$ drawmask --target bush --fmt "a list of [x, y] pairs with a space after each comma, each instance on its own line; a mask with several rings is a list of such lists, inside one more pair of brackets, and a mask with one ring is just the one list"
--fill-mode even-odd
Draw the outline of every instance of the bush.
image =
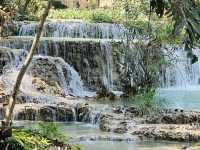
[[31, 131], [25, 130], [19, 130], [13, 129], [13, 134], [11, 138], [9, 138], [7, 142], [1, 142], [0, 145], [0, 149], [4, 149], [6, 146], [8, 142], [9, 144], [9, 150], [32, 150], [30, 149], [42, 150], [40, 149], [48, 150], [48, 149], [50, 145], [50, 141], [46, 138], [45, 138], [41, 135], [37, 133]]
[[59, 131], [58, 126], [54, 123], [41, 123], [43, 122], [37, 124], [35, 128], [36, 128], [36, 131], [45, 137], [52, 140], [56, 140], [64, 143], [66, 140], [65, 136]]
[[114, 22], [112, 16], [113, 15], [106, 12], [95, 12], [91, 17], [91, 21], [97, 23], [103, 23], [101, 22], [109, 23], [113, 23]]
[[35, 126], [34, 130], [32, 129], [13, 129], [12, 133], [12, 137], [8, 138], [8, 140], [4, 141], [0, 141], [0, 149], [5, 149], [6, 146], [9, 145], [9, 150], [48, 150], [55, 146], [63, 148], [67, 150], [69, 149], [72, 150], [81, 150], [81, 148], [79, 146], [75, 145], [71, 145], [64, 143], [67, 141], [64, 135], [62, 135], [58, 129], [57, 125], [54, 123], [42, 123], [42, 122]]
[[140, 112], [140, 115], [151, 115], [157, 113], [159, 113], [164, 107], [165, 109], [166, 103], [167, 102], [163, 99], [160, 99], [155, 97], [155, 90], [153, 89], [146, 90], [142, 89], [140, 93], [136, 95], [133, 99], [134, 99], [134, 103], [135, 107], [137, 107]]

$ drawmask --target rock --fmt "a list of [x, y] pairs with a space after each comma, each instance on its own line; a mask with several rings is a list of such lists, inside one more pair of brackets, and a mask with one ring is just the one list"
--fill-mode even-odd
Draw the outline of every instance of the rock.
[[26, 106], [25, 109], [17, 113], [16, 118], [14, 119], [21, 120], [30, 120], [34, 121], [38, 119], [35, 118], [37, 118], [37, 114], [38, 115], [36, 110], [28, 106]]
[[86, 122], [90, 122], [90, 108], [88, 104], [87, 103], [85, 104], [78, 104], [76, 107], [77, 121]]
[[67, 107], [44, 106], [39, 107], [41, 108], [35, 108], [31, 106], [25, 106], [25, 108], [21, 109], [20, 109], [16, 112], [15, 119], [18, 120], [29, 120], [36, 121], [34, 120], [43, 121], [58, 121], [62, 122], [69, 121], [74, 121], [75, 117], [75, 115], [73, 109], [75, 109], [69, 106]]
[[67, 107], [58, 107], [56, 111], [56, 120], [59, 121], [63, 121], [61, 122], [66, 121], [75, 121], [75, 117], [76, 117], [73, 110], [75, 108]]
[[132, 134], [135, 135], [140, 135], [150, 138], [152, 138], [161, 140], [183, 141], [199, 141], [200, 139], [200, 132], [199, 128], [195, 128], [190, 126], [191, 125], [177, 125], [155, 124], [151, 124], [147, 125], [143, 124], [145, 125], [137, 125], [131, 130], [133, 130]]
[[117, 106], [119, 107], [114, 107], [113, 110], [114, 113], [118, 114], [123, 113], [123, 111], [121, 107], [122, 106]]
[[138, 116], [140, 114], [139, 110], [135, 107], [131, 106], [133, 107], [127, 107], [129, 108], [125, 109], [125, 113], [130, 113], [134, 115], [134, 116]]
[[102, 114], [100, 118], [100, 122], [99, 126], [100, 130], [107, 132], [110, 132], [111, 131], [111, 127], [109, 119], [113, 116], [109, 116], [108, 114], [103, 114], [103, 116]]
[[173, 124], [192, 124], [192, 123], [196, 124], [200, 123], [200, 112], [186, 111], [181, 111], [175, 110], [174, 112], [170, 112], [164, 113], [166, 112], [160, 113], [160, 114], [156, 116], [157, 115], [152, 116], [148, 116], [146, 122], [149, 123], [156, 123]]
[[44, 81], [41, 79], [36, 77], [36, 78], [33, 79], [32, 82], [33, 85], [36, 89], [37, 90], [43, 93], [54, 95], [63, 97], [65, 96], [64, 92], [60, 86], [59, 85], [55, 85], [52, 83], [49, 85]]

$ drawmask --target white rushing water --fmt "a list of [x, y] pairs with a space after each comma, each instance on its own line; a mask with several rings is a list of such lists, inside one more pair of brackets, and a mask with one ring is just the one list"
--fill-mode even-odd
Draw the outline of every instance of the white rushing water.
[[[170, 87], [185, 88], [193, 86], [197, 86], [200, 85], [200, 63], [199, 61], [194, 64], [191, 64], [191, 58], [190, 60], [187, 56], [187, 54], [184, 50], [184, 49], [176, 47], [169, 47], [168, 45], [167, 49], [168, 53], [169, 51], [173, 52], [173, 56], [169, 56], [171, 60], [170, 63], [172, 64], [167, 67], [162, 80], [162, 83], [164, 87]], [[196, 57], [200, 58], [200, 49], [194, 49], [193, 52], [198, 56]]]
[[103, 55], [102, 57], [107, 61], [102, 64], [103, 70], [103, 82], [106, 87], [109, 91], [113, 91], [113, 58], [112, 53], [113, 55], [112, 50], [112, 44], [108, 42], [103, 41], [101, 42], [100, 42], [102, 54]]
[[[185, 52], [183, 48], [170, 46], [167, 46], [167, 50], [166, 54], [168, 55], [167, 58], [169, 58], [171, 63], [172, 64], [168, 65], [166, 69], [161, 76], [161, 84], [162, 88], [159, 89], [157, 95], [163, 98], [165, 98], [168, 103], [169, 103], [170, 107], [194, 110], [198, 110], [200, 107], [200, 61], [196, 62], [195, 64], [191, 64], [191, 60], [187, 57], [187, 53]], [[198, 58], [200, 58], [200, 49], [197, 48], [192, 51], [197, 55]]]
[[[59, 77], [59, 83], [61, 87], [64, 91], [65, 95], [70, 95], [82, 97], [89, 96], [87, 97], [94, 96], [94, 93], [85, 91], [83, 87], [83, 84], [81, 79], [77, 71], [71, 66], [67, 63], [61, 58], [60, 57], [40, 56], [34, 56], [32, 63], [33, 64], [35, 63], [37, 59], [43, 59], [44, 61], [47, 60], [51, 63], [56, 66], [56, 70]], [[24, 50], [17, 52], [14, 49], [13, 52], [9, 55], [13, 55], [15, 56], [9, 64], [4, 68], [4, 72], [2, 76], [1, 74], [1, 79], [4, 83], [6, 87], [7, 93], [11, 93], [15, 81], [20, 68], [21, 68], [22, 61], [23, 61], [25, 57]], [[40, 93], [34, 88], [32, 84], [33, 78], [31, 74], [30, 73], [26, 73], [22, 81], [21, 87], [20, 90], [27, 95], [36, 95], [42, 99], [42, 97], [44, 97], [42, 93]]]
[[[125, 37], [126, 29], [122, 25], [106, 23], [89, 23], [78, 21], [63, 21], [59, 20], [61, 21], [49, 21], [45, 23], [42, 36], [47, 37], [62, 37], [81, 38], [95, 38], [110, 39], [108, 38], [117, 39], [121, 39]], [[36, 32], [37, 22], [20, 22], [18, 27], [20, 37], [21, 36], [27, 36], [34, 35]]]

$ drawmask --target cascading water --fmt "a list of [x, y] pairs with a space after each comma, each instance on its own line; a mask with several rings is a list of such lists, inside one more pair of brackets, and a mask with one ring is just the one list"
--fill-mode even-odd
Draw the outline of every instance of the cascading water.
[[[43, 36], [46, 37], [61, 37], [80, 38], [97, 38], [110, 39], [108, 38], [117, 39], [121, 39], [125, 37], [126, 29], [122, 25], [105, 23], [86, 23], [78, 21], [77, 22], [63, 21], [50, 21], [45, 23], [43, 32]], [[22, 36], [31, 36], [35, 35], [36, 32], [37, 22], [20, 22], [18, 26], [19, 35]]]
[[[176, 108], [188, 109], [197, 110], [200, 108], [200, 100], [199, 102], [200, 96], [200, 62], [194, 63], [196, 64], [191, 64], [191, 60], [187, 57], [187, 53], [183, 50], [185, 49], [175, 46], [167, 46], [165, 50], [167, 57], [166, 59], [168, 59], [170, 63], [163, 71], [161, 75], [161, 80], [160, 78], [162, 88], [159, 89], [157, 95], [163, 98], [164, 98], [171, 107]], [[197, 48], [192, 50], [200, 59], [200, 50]]]
[[65, 95], [70, 95], [83, 97], [86, 96], [94, 96], [90, 94], [94, 94], [91, 92], [91, 93], [84, 90], [83, 85], [81, 78], [77, 72], [77, 71], [73, 70], [75, 69], [67, 63], [61, 58], [59, 57], [41, 56], [35, 56], [33, 63], [38, 59], [42, 59], [47, 60], [56, 66], [56, 70], [57, 68], [59, 82], [61, 86], [65, 93]]
[[[35, 60], [42, 59], [47, 60], [56, 66], [57, 72], [59, 77], [59, 83], [64, 91], [65, 93], [65, 95], [70, 95], [83, 97], [86, 96], [92, 96], [95, 94], [88, 92], [84, 91], [83, 84], [80, 77], [76, 71], [68, 64], [62, 59], [58, 57], [42, 56], [34, 56], [32, 64], [33, 64], [37, 61]], [[20, 69], [20, 66], [16, 66], [16, 64], [20, 64], [20, 59], [16, 59], [15, 62], [10, 64], [15, 64], [15, 66], [12, 65], [12, 67], [5, 67], [7, 68], [3, 75], [1, 76], [1, 80], [3, 81], [7, 88], [6, 89], [8, 90], [7, 93], [11, 93], [12, 88], [15, 80], [18, 73], [18, 69]], [[21, 87], [21, 91], [27, 94], [28, 96], [29, 94], [31, 95], [34, 93], [38, 93], [38, 91], [34, 88], [32, 84], [33, 78], [31, 74], [29, 73], [24, 76]], [[42, 94], [39, 94], [40, 98], [42, 99]]]
[[[190, 60], [187, 56], [187, 53], [182, 48], [178, 47], [172, 47], [168, 46], [167, 49], [167, 51], [173, 51], [173, 56], [170, 56], [173, 58], [169, 58], [170, 64], [165, 70], [164, 72], [163, 79], [161, 79], [162, 83], [161, 81], [163, 87], [170, 87], [183, 88], [187, 88], [191, 86], [196, 86], [200, 85], [200, 63], [198, 62], [194, 64], [191, 64], [191, 58]], [[199, 49], [194, 49], [193, 52], [198, 56], [196, 57], [200, 57]], [[170, 57], [169, 55], [168, 57]]]
[[100, 42], [103, 58], [105, 58], [106, 62], [103, 63], [106, 63], [102, 65], [103, 69], [103, 82], [105, 86], [106, 86], [109, 91], [112, 91], [113, 89], [113, 66], [112, 51], [112, 47], [111, 43], [103, 41], [101, 42]]
[[[61, 57], [71, 65], [73, 65], [79, 73], [83, 81], [85, 86], [90, 89], [95, 90], [99, 80], [103, 81], [102, 82], [110, 91], [120, 89], [118, 84], [114, 86], [118, 81], [117, 77], [113, 78], [114, 67], [113, 56], [113, 43], [119, 44], [117, 46], [121, 47], [121, 42], [117, 40], [107, 40], [103, 39], [99, 40], [90, 40], [86, 39], [82, 40], [75, 40], [64, 38], [55, 38], [50, 37], [46, 38], [41, 38], [40, 42], [37, 49], [37, 53], [42, 55], [56, 57]], [[29, 49], [31, 45], [32, 37], [21, 37], [19, 38], [14, 38], [4, 42], [0, 44], [4, 46], [7, 46], [12, 48], [16, 48]]]

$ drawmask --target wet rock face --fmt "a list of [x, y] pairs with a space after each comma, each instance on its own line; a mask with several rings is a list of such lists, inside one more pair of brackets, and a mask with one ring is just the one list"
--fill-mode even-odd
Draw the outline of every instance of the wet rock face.
[[189, 125], [175, 125], [157, 124], [151, 124], [147, 125], [143, 124], [145, 125], [136, 125], [134, 129], [132, 130], [132, 134], [135, 135], [144, 136], [150, 138], [167, 140], [178, 141], [199, 141], [200, 137], [199, 127], [193, 127]]
[[16, 119], [19, 120], [29, 120], [33, 121], [36, 120], [37, 116], [37, 111], [35, 109], [27, 107], [27, 108], [24, 109], [24, 111], [18, 112], [17, 117]]
[[3, 120], [4, 111], [2, 107], [0, 107], [0, 120]]
[[200, 123], [200, 112], [194, 112], [190, 111], [192, 112], [176, 111], [172, 111], [174, 112], [162, 113], [157, 116], [152, 116], [147, 118], [146, 122], [149, 123], [156, 123], [173, 124], [196, 124]]
[[34, 78], [32, 82], [33, 86], [39, 91], [45, 93], [53, 95], [62, 96], [64, 96], [64, 93], [60, 86], [59, 80], [60, 81], [58, 73], [58, 71], [55, 64], [47, 59], [41, 58], [37, 58], [32, 64], [29, 70]]
[[72, 109], [73, 108], [67, 107], [59, 107], [49, 106], [45, 106], [38, 109], [39, 110], [29, 107], [24, 107], [26, 108], [18, 112], [15, 119], [20, 120], [31, 120], [36, 121], [34, 120], [47, 121], [62, 121], [60, 122], [67, 121], [74, 121], [74, 113]]
[[62, 90], [59, 86], [55, 87], [53, 86], [49, 86], [46, 82], [39, 78], [34, 78], [32, 81], [32, 83], [34, 87], [35, 89], [36, 87], [36, 90], [41, 92], [43, 93], [47, 93], [53, 95], [60, 96], [64, 96], [64, 92]]
[[0, 74], [2, 74], [3, 70], [4, 67], [12, 61], [13, 58], [14, 60], [14, 57], [10, 51], [10, 50], [11, 49], [7, 48], [0, 47]]
[[76, 108], [77, 120], [77, 121], [84, 122], [90, 122], [90, 108], [88, 104], [78, 104]]
[[[76, 40], [61, 38], [62, 39], [50, 38], [41, 38], [37, 51], [38, 54], [46, 55], [56, 57], [60, 57], [64, 59], [68, 63], [75, 68], [75, 69], [80, 75], [83, 81], [85, 86], [92, 90], [96, 90], [99, 85], [104, 82], [109, 82], [104, 80], [106, 75], [106, 78], [110, 78], [108, 74], [111, 68], [112, 69], [113, 81], [115, 86], [119, 88], [120, 86], [119, 75], [120, 65], [122, 55], [120, 51], [122, 49], [123, 51], [123, 45], [121, 42], [103, 41], [96, 39], [91, 40], [75, 39]], [[0, 45], [7, 46], [13, 48], [22, 48], [27, 50], [31, 48], [32, 38], [16, 38], [0, 41]], [[108, 61], [110, 61], [109, 57], [112, 57], [112, 61], [113, 65], [108, 67]], [[52, 68], [53, 71], [53, 65]]]

